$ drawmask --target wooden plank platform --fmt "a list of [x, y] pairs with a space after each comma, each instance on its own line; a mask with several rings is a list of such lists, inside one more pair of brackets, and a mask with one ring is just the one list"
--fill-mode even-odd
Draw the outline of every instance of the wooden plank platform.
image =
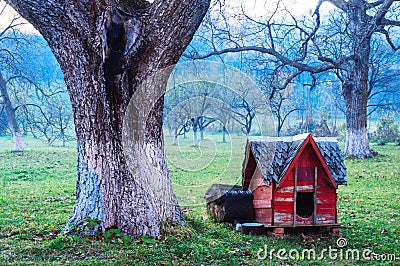
[[344, 226], [340, 223], [335, 223], [337, 224], [326, 224], [308, 225], [295, 225], [297, 226], [289, 225], [272, 225], [264, 224], [264, 227], [267, 228], [294, 228], [311, 227], [316, 227], [321, 228], [319, 227], [336, 228], [346, 228], [346, 226]]

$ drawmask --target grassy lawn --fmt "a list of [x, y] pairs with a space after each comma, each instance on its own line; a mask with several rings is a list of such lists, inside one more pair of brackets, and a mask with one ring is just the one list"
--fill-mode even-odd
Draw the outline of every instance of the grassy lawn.
[[[10, 153], [12, 142], [7, 138], [0, 138], [0, 264], [32, 264], [121, 265], [295, 265], [344, 265], [352, 262], [341, 258], [340, 252], [336, 252], [337, 258], [330, 258], [326, 255], [324, 260], [308, 261], [299, 256], [294, 259], [280, 260], [276, 257], [261, 259], [256, 256], [259, 250], [285, 249], [290, 250], [315, 249], [318, 256], [323, 249], [337, 248], [336, 239], [327, 237], [322, 234], [317, 235], [291, 234], [280, 240], [263, 236], [259, 237], [239, 234], [226, 225], [213, 222], [206, 214], [203, 199], [204, 192], [211, 183], [240, 183], [241, 170], [245, 141], [243, 137], [233, 135], [227, 144], [221, 142], [221, 136], [216, 135], [201, 143], [200, 148], [192, 147], [189, 139], [185, 140], [181, 139], [178, 146], [171, 146], [172, 138], [166, 137], [167, 158], [175, 190], [181, 203], [185, 208], [186, 222], [179, 226], [163, 225], [163, 231], [159, 239], [144, 238], [136, 239], [120, 236], [117, 231], [115, 237], [110, 237], [110, 233], [106, 233], [101, 239], [94, 239], [57, 236], [57, 232], [61, 229], [72, 211], [75, 195], [76, 152], [74, 143], [67, 147], [51, 147], [28, 140], [26, 152], [22, 155]], [[396, 254], [400, 258], [400, 147], [393, 145], [372, 147], [381, 154], [373, 159], [363, 160], [347, 160], [349, 185], [339, 187], [338, 215], [340, 220], [347, 228], [342, 233], [347, 242], [345, 249], [368, 249], [377, 254]], [[399, 261], [362, 261], [352, 263], [375, 265], [379, 264], [398, 265]]]

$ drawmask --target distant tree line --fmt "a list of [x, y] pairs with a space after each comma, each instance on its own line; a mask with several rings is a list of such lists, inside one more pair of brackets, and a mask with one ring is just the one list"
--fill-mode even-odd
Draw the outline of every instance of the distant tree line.
[[[310, 15], [301, 16], [283, 1], [276, 0], [266, 5], [264, 14], [256, 16], [247, 11], [243, 6], [238, 8], [235, 13], [229, 5], [221, 5], [219, 11], [206, 17], [194, 41], [185, 54], [186, 58], [197, 59], [217, 58], [251, 73], [269, 96], [271, 107], [276, 117], [278, 136], [289, 115], [304, 112], [304, 105], [296, 106], [297, 95], [292, 93], [289, 98], [287, 91], [297, 87], [307, 87], [311, 90], [323, 90], [329, 98], [337, 103], [335, 108], [344, 112], [346, 123], [345, 138], [346, 142], [344, 154], [361, 158], [376, 154], [369, 146], [367, 130], [367, 118], [379, 111], [396, 111], [399, 107], [399, 91], [397, 87], [399, 80], [399, 57], [396, 36], [400, 23], [397, 19], [398, 15], [399, 3], [395, 1], [379, 1], [371, 2], [360, 0], [319, 0]], [[309, 108], [307, 116], [313, 117], [312, 113], [324, 106], [325, 100], [319, 101], [317, 108]], [[321, 12], [322, 8], [331, 10], [327, 13]]]
[[[240, 13], [242, 23], [232, 22], [227, 26], [228, 21], [222, 5], [218, 17], [209, 12], [181, 62], [190, 60], [219, 47], [223, 49], [227, 43], [236, 43], [234, 53], [225, 52], [218, 56], [224, 63], [238, 68], [247, 73], [255, 80], [266, 97], [275, 121], [276, 135], [280, 136], [311, 132], [316, 135], [345, 137], [346, 131], [345, 126], [346, 104], [343, 94], [340, 73], [334, 68], [316, 74], [301, 70], [296, 71], [291, 64], [273, 56], [260, 56], [255, 49], [240, 49], [254, 42], [254, 34], [244, 34], [262, 28], [264, 33], [274, 32], [273, 38], [268, 41], [286, 49], [286, 57], [294, 56], [298, 52], [292, 42], [298, 39], [297, 34], [287, 35], [286, 40], [277, 37], [286, 32], [282, 28], [279, 33], [274, 27], [286, 22], [285, 27], [307, 35], [304, 27], [311, 22], [293, 17], [277, 17], [277, 11], [292, 14], [287, 10], [283, 11], [278, 0], [275, 11], [269, 15], [269, 21], [256, 21], [243, 10]], [[0, 103], [0, 135], [12, 133], [17, 144], [14, 149], [23, 151], [23, 142], [18, 136], [29, 135], [46, 142], [50, 145], [56, 142], [62, 144], [75, 138], [71, 108], [62, 73], [59, 66], [47, 45], [41, 36], [21, 33], [16, 28], [20, 21], [16, 18], [0, 33], [0, 56], [1, 72], [4, 82]], [[185, 136], [189, 131], [193, 131], [193, 145], [198, 146], [198, 139], [203, 139], [206, 128], [220, 131], [223, 143], [228, 130], [246, 134], [258, 134], [253, 121], [255, 114], [264, 111], [247, 100], [245, 91], [240, 95], [224, 92], [213, 84], [198, 84], [178, 88], [167, 94], [164, 115], [165, 126], [174, 136], [175, 145], [179, 136]], [[400, 95], [397, 85], [399, 81], [399, 56], [386, 41], [378, 36], [372, 35], [369, 65], [367, 117], [372, 121], [378, 121], [381, 115], [399, 111]], [[320, 21], [339, 19], [335, 10], [327, 17], [319, 17]], [[243, 34], [234, 35], [225, 28]], [[317, 25], [323, 36], [325, 28]], [[374, 134], [370, 134], [371, 140], [376, 141]], [[326, 44], [321, 40], [319, 46]], [[340, 40], [345, 44], [346, 38]]]
[[66, 142], [74, 139], [73, 118], [69, 99], [61, 70], [59, 66], [47, 44], [40, 35], [24, 33], [17, 29], [20, 24], [20, 18], [16, 17], [6, 26], [0, 30], [0, 135], [12, 134], [14, 139], [14, 151], [24, 151], [23, 136], [30, 135], [51, 145], [57, 141], [64, 146]]

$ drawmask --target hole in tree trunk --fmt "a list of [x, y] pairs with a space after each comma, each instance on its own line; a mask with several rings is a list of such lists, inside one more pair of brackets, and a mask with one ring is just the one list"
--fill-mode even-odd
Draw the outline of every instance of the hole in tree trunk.
[[299, 217], [306, 218], [310, 218], [314, 211], [314, 193], [312, 192], [299, 192], [297, 193], [296, 206], [296, 213]]

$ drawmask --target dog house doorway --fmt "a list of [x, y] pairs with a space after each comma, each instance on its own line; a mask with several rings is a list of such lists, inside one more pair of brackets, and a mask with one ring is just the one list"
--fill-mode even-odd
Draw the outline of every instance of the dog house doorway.
[[[313, 220], [312, 218], [315, 213], [316, 205], [315, 200], [317, 184], [316, 185], [317, 173], [317, 167], [297, 167], [295, 174], [295, 185], [294, 183], [295, 191], [295, 215], [299, 221], [303, 221], [300, 223], [310, 223], [315, 222], [315, 216]], [[297, 224], [295, 220], [294, 225]]]
[[304, 218], [310, 218], [314, 212], [314, 193], [312, 192], [299, 192], [297, 193], [296, 206], [296, 213], [299, 217]]

